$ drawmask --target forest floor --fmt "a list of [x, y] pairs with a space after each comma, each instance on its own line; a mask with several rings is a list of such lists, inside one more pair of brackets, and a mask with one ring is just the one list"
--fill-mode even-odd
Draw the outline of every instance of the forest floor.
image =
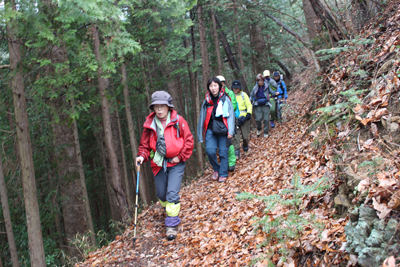
[[[159, 202], [144, 210], [138, 217], [139, 224], [136, 245], [133, 245], [133, 225], [112, 243], [88, 255], [85, 262], [78, 266], [250, 266], [268, 266], [269, 262], [282, 266], [295, 266], [294, 261], [301, 262], [305, 265], [324, 266], [323, 262], [330, 263], [336, 266], [340, 263], [349, 259], [342, 245], [345, 241], [344, 226], [347, 220], [338, 215], [334, 205], [331, 189], [319, 195], [315, 191], [300, 197], [301, 202], [295, 212], [306, 219], [315, 214], [314, 223], [305, 226], [296, 238], [276, 238], [257, 227], [256, 218], [265, 216], [267, 202], [256, 198], [249, 200], [239, 200], [235, 197], [240, 193], [247, 192], [261, 197], [279, 193], [284, 189], [293, 189], [292, 181], [293, 175], [299, 175], [302, 186], [312, 184], [322, 177], [328, 177], [331, 187], [335, 182], [333, 171], [334, 166], [329, 159], [331, 152], [324, 149], [313, 147], [313, 135], [306, 135], [308, 124], [304, 119], [305, 106], [309, 96], [308, 92], [291, 94], [289, 99], [297, 99], [286, 106], [286, 120], [270, 131], [270, 138], [257, 138], [253, 131], [248, 154], [242, 152], [242, 157], [237, 163], [235, 172], [230, 173], [226, 183], [219, 183], [211, 180], [212, 168], [208, 167], [202, 176], [181, 190], [181, 209], [180, 216], [182, 220], [177, 240], [166, 241], [164, 223], [165, 213]], [[277, 216], [287, 216], [292, 208], [284, 205], [278, 205], [268, 213], [272, 221]], [[285, 248], [287, 252], [284, 263], [280, 248]], [[325, 229], [318, 229], [314, 226], [318, 223], [322, 223]]]

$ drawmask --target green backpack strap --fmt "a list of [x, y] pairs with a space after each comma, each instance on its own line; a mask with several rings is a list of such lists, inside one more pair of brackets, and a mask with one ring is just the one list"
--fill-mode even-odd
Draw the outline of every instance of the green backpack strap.
[[177, 114], [177, 124], [176, 122], [177, 128], [177, 138], [179, 138], [179, 134], [180, 130], [179, 125], [179, 114]]

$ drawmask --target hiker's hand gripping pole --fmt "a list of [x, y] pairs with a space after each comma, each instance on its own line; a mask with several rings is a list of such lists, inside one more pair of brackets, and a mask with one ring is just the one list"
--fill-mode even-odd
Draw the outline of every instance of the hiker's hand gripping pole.
[[138, 200], [139, 187], [140, 171], [140, 164], [138, 161], [137, 166], [137, 176], [136, 189], [136, 193], [135, 210], [134, 228], [134, 236], [133, 243], [135, 246], [136, 238], [137, 220], [137, 216]]

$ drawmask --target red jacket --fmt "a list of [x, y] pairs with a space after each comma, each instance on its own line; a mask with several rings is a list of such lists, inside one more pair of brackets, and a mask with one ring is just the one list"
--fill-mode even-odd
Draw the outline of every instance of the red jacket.
[[[205, 95], [205, 100], [207, 103], [207, 109], [206, 116], [204, 121], [203, 130], [203, 136], [205, 136], [209, 122], [211, 118], [213, 109], [214, 108], [214, 104], [211, 98], [210, 92], [207, 92], [206, 97]], [[222, 89], [219, 94], [219, 99], [218, 97], [217, 104], [218, 104], [222, 97], [227, 97], [230, 99], [229, 95], [226, 94], [224, 89]], [[223, 121], [228, 130], [229, 129], [228, 126], [227, 118], [223, 117]]]
[[[177, 112], [172, 109], [169, 123], [164, 130], [164, 135], [166, 146], [166, 152], [167, 150], [166, 158], [171, 159], [176, 156], [180, 159], [180, 162], [188, 160], [192, 153], [194, 146], [194, 140], [187, 121], [181, 116], [177, 120]], [[155, 112], [152, 112], [147, 118], [143, 126], [144, 128], [141, 138], [137, 157], [142, 156], [145, 162], [149, 160], [151, 150], [156, 151], [157, 134], [156, 131], [154, 117], [155, 119]], [[151, 166], [155, 176], [161, 168], [151, 159]], [[168, 162], [167, 167], [175, 166], [178, 163], [172, 163]], [[178, 126], [179, 128], [179, 138], [178, 135]]]

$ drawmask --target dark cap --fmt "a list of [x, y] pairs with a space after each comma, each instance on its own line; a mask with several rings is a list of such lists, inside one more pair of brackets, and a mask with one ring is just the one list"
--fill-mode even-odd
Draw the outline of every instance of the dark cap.
[[232, 83], [231, 89], [232, 88], [241, 88], [241, 82], [238, 80], [234, 80]]
[[280, 76], [280, 73], [277, 71], [276, 70], [273, 74], [273, 76]]
[[153, 109], [153, 105], [160, 105], [164, 104], [171, 108], [175, 108], [174, 107], [172, 104], [173, 99], [172, 98], [167, 92], [163, 91], [157, 91], [153, 93], [151, 97], [151, 104], [149, 105], [149, 109]]

